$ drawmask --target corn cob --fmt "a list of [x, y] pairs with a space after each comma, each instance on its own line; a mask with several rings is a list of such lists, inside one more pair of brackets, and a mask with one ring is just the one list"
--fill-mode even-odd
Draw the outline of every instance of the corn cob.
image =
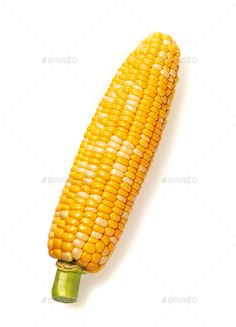
[[58, 268], [52, 292], [53, 299], [64, 302], [72, 302], [76, 301], [81, 273], [98, 271], [105, 265], [112, 253], [123, 231], [132, 207], [134, 200], [140, 189], [144, 178], [160, 140], [176, 85], [180, 52], [175, 42], [170, 36], [159, 33], [154, 33], [148, 37], [130, 54], [113, 79], [105, 95], [101, 101], [83, 139], [56, 209], [49, 235], [48, 245], [49, 255], [57, 259]]

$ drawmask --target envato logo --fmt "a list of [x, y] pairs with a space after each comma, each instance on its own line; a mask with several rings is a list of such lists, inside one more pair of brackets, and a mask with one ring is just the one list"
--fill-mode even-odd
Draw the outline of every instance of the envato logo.
[[196, 297], [192, 297], [188, 296], [190, 297], [163, 297], [161, 300], [161, 302], [165, 304], [165, 303], [170, 304], [195, 304], [199, 301], [198, 300]]
[[44, 297], [41, 299], [41, 303], [44, 303], [42, 304], [47, 303], [53, 303], [54, 300], [50, 297], [51, 298]]
[[78, 61], [79, 60], [75, 57], [43, 57], [41, 60], [42, 63], [55, 64], [76, 64]]
[[196, 184], [198, 181], [199, 180], [195, 177], [187, 176], [189, 177], [163, 177], [161, 181], [163, 182], [161, 183], [172, 184]]
[[[52, 297], [43, 297], [41, 300], [41, 302], [42, 304], [53, 303], [55, 302]], [[67, 302], [65, 298], [64, 300], [64, 303], [69, 302], [67, 303], [71, 303], [70, 299], [69, 301], [69, 298]]]
[[190, 57], [181, 57], [180, 59], [180, 63], [183, 64], [195, 64], [199, 61], [198, 60], [196, 57], [192, 57], [188, 56]]
[[64, 184], [65, 183], [67, 179], [63, 177], [43, 177], [41, 180], [42, 183], [45, 184], [62, 184], [62, 183]]

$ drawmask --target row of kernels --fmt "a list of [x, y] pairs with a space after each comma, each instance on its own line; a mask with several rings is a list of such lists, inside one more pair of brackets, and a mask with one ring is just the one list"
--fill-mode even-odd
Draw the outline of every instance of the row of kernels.
[[[135, 182], [135, 186], [137, 184], [141, 184], [144, 176], [140, 176], [143, 178], [136, 178]], [[149, 167], [147, 166], [149, 166], [149, 164], [144, 158], [141, 162], [143, 166]], [[151, 131], [150, 128], [151, 127], [149, 124], [148, 130], [149, 128], [150, 132], [149, 135], [150, 138], [153, 130], [153, 126], [151, 129]], [[151, 117], [155, 120], [158, 118], [152, 115]], [[153, 155], [154, 148], [151, 154]], [[163, 118], [164, 118], [167, 116], [165, 115]], [[150, 144], [152, 147], [151, 141]], [[156, 147], [156, 144], [155, 145]], [[151, 159], [151, 156], [150, 157]]]
[[[112, 191], [111, 195], [107, 192], [102, 193], [102, 198], [109, 202], [105, 205], [103, 200], [102, 206], [101, 204], [98, 209], [103, 211], [105, 214], [110, 213], [109, 207], [113, 207], [113, 205], [112, 201], [114, 202], [116, 199], [114, 192], [116, 195], [117, 191], [117, 188], [113, 187], [117, 185], [110, 186], [112, 185], [106, 185], [108, 191]], [[117, 238], [114, 236], [114, 228], [117, 228], [118, 224], [116, 221], [112, 220], [109, 221], [109, 226], [105, 231], [105, 235], [112, 237], [114, 237], [113, 241], [115, 242]], [[107, 224], [107, 221], [105, 220], [97, 219], [97, 222], [103, 225], [104, 228]], [[117, 205], [119, 209], [119, 206], [123, 208], [123, 204], [122, 201], [117, 200], [119, 201], [116, 201], [115, 206]], [[115, 166], [116, 169], [119, 168], [124, 171], [126, 170], [126, 166]], [[120, 180], [118, 180], [117, 186], [119, 187]], [[127, 151], [126, 148], [122, 148], [130, 153], [130, 151], [129, 150]], [[101, 242], [100, 244], [99, 242], [98, 247], [101, 246]], [[126, 142], [126, 146], [130, 144], [129, 143], [127, 144]], [[129, 149], [129, 148], [128, 146], [127, 149]], [[129, 146], [132, 147], [132, 146], [133, 145]], [[118, 165], [120, 165], [119, 162]], [[104, 252], [103, 255], [105, 254]]]

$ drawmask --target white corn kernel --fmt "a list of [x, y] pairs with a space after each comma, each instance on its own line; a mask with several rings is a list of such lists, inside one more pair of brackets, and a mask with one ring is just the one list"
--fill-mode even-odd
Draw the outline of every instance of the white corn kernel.
[[158, 69], [158, 70], [162, 70], [162, 66], [160, 64], [154, 63], [152, 67]]
[[127, 140], [126, 139], [123, 143], [123, 145], [131, 149], [133, 149], [135, 147], [132, 143]]
[[143, 152], [137, 148], [134, 149], [134, 154], [135, 154], [141, 157], [143, 156]]
[[126, 198], [124, 196], [118, 195], [117, 196], [117, 200], [122, 201], [120, 202], [126, 203]]
[[176, 72], [175, 71], [171, 69], [170, 71], [170, 75], [173, 77], [177, 76], [176, 75]]
[[150, 141], [150, 138], [147, 136], [143, 134], [142, 133], [141, 138], [148, 142]]
[[91, 236], [97, 239], [100, 239], [104, 236], [100, 233], [95, 231], [92, 231], [91, 234]]
[[142, 92], [143, 88], [142, 87], [138, 85], [137, 85], [132, 86], [136, 89], [141, 90]]
[[80, 240], [80, 239], [77, 238], [73, 240], [73, 245], [77, 248], [82, 248], [84, 246], [85, 242]]
[[148, 170], [143, 166], [141, 164], [138, 169], [140, 171], [144, 173]]
[[120, 144], [124, 141], [123, 140], [115, 135], [113, 135], [112, 137], [111, 135], [111, 140], [119, 144]]
[[89, 237], [89, 236], [81, 232], [77, 232], [76, 235], [76, 237], [83, 241], [87, 241]]
[[113, 237], [110, 237], [110, 241], [114, 244], [116, 244], [118, 240], [115, 236], [111, 236]]
[[167, 78], [169, 77], [169, 74], [166, 70], [162, 69], [160, 73], [162, 73], [160, 74]]
[[108, 144], [108, 146], [116, 149], [119, 150], [120, 146], [118, 143], [110, 141]]
[[105, 102], [110, 102], [110, 103], [114, 102], [114, 99], [113, 98], [108, 96], [104, 96], [103, 100], [107, 101]]
[[92, 183], [93, 179], [89, 178], [84, 178], [83, 181], [84, 184], [88, 185]]
[[105, 142], [98, 141], [96, 142], [96, 146], [97, 146], [101, 148], [105, 148], [106, 147], [106, 143]]
[[166, 59], [167, 57], [167, 53], [164, 51], [159, 51], [159, 56], [162, 58]]
[[[140, 102], [141, 99], [139, 99], [141, 98], [132, 94], [130, 94], [129, 93], [128, 98], [134, 100], [138, 102]], [[135, 86], [134, 85], [134, 87], [135, 87]]]
[[118, 176], [119, 177], [123, 177], [124, 175], [125, 174], [121, 171], [117, 169], [112, 169], [110, 173], [112, 175]]
[[92, 151], [93, 149], [93, 145], [86, 145], [86, 147], [85, 147], [88, 151]]
[[91, 165], [93, 164], [89, 165], [88, 164], [88, 168], [93, 171], [95, 171], [99, 168], [98, 167], [97, 165]]
[[123, 145], [120, 150], [121, 151], [122, 151], [130, 155], [133, 153], [133, 150]]
[[99, 262], [100, 266], [101, 265], [105, 264], [108, 260], [108, 256], [105, 256], [101, 258]]
[[85, 169], [83, 168], [78, 167], [76, 170], [78, 173], [84, 173], [85, 171]]
[[87, 162], [85, 161], [79, 161], [78, 164], [78, 166], [85, 167], [87, 166]]
[[98, 120], [94, 122], [96, 128], [101, 129], [101, 130], [105, 129], [104, 121], [103, 120], [101, 121]]
[[104, 153], [105, 152], [104, 148], [99, 147], [95, 146], [94, 145], [92, 151], [98, 153]]
[[99, 217], [97, 219], [96, 217], [95, 223], [98, 225], [103, 226], [101, 227], [106, 227], [108, 224], [107, 220], [103, 219]]
[[94, 194], [90, 195], [90, 198], [99, 203], [103, 202], [102, 201], [102, 197], [99, 195]]
[[90, 178], [93, 178], [95, 176], [95, 172], [90, 170], [85, 170], [84, 174], [86, 174], [84, 175]]
[[164, 41], [163, 39], [163, 44], [168, 45], [172, 43], [168, 40], [166, 39], [165, 39]]
[[124, 211], [122, 215], [122, 219], [123, 218], [127, 219], [129, 215], [129, 213], [125, 211]]
[[123, 181], [130, 185], [132, 185], [133, 184], [133, 180], [129, 179], [131, 178], [125, 177], [124, 176]]
[[72, 256], [70, 252], [62, 252], [62, 259], [65, 261], [69, 262], [73, 260]]
[[104, 113], [100, 113], [99, 112], [98, 119], [102, 119], [107, 118], [108, 115]]
[[135, 107], [136, 105], [136, 108], [139, 104], [139, 103], [133, 100], [128, 99], [126, 102], [126, 104], [131, 105]]
[[123, 172], [125, 172], [127, 169], [127, 167], [121, 164], [117, 163], [116, 162], [113, 166], [113, 168], [115, 168]]
[[116, 154], [117, 152], [117, 150], [112, 147], [107, 147], [106, 150], [107, 152]]
[[108, 247], [105, 247], [102, 253], [100, 254], [103, 256], [107, 256], [109, 253], [110, 252]]
[[65, 218], [68, 217], [69, 213], [69, 211], [68, 211], [64, 210], [66, 211], [61, 211], [59, 214], [59, 215], [61, 218]]
[[122, 157], [128, 160], [130, 159], [130, 156], [126, 153], [122, 151], [120, 151], [117, 153], [117, 157], [118, 156]]
[[82, 199], [87, 199], [89, 197], [88, 193], [84, 192], [78, 192], [77, 196], [78, 194], [78, 197], [84, 198]]
[[134, 112], [138, 109], [133, 106], [126, 104], [124, 107], [124, 109], [128, 110], [132, 112]]
[[96, 213], [97, 211], [97, 209], [92, 207], [85, 207], [85, 210], [90, 211]]
[[73, 252], [71, 253], [73, 257], [75, 260], [79, 260], [79, 259], [82, 254], [82, 250], [77, 248], [75, 248], [71, 251]]

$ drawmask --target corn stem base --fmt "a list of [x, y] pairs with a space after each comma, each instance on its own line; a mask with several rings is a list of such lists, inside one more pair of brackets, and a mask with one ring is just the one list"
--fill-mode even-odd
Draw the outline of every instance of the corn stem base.
[[77, 301], [79, 286], [80, 282], [81, 274], [80, 272], [69, 271], [65, 271], [58, 269], [57, 269], [52, 290], [52, 298], [56, 301], [66, 303], [73, 303]]

